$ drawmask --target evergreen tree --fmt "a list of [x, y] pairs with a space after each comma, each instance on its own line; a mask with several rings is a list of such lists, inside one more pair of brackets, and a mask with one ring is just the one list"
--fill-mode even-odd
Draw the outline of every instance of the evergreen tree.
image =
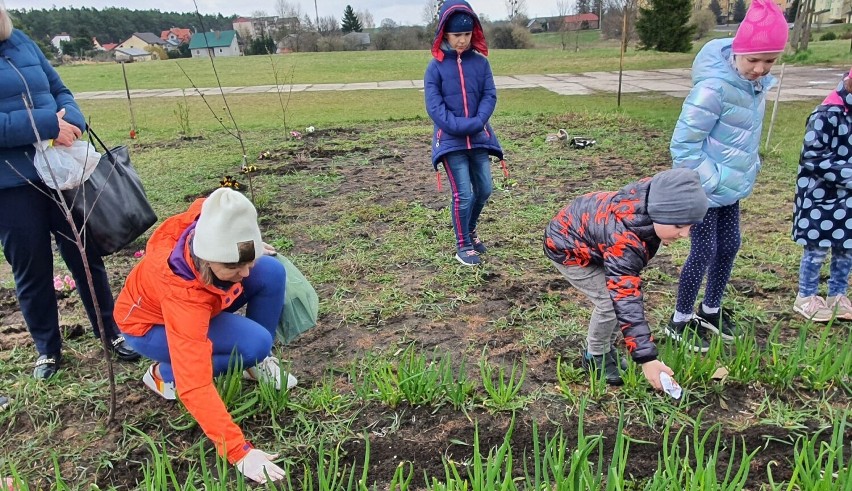
[[591, 0], [577, 0], [576, 7], [578, 14], [590, 13], [591, 9], [591, 4], [592, 4]]
[[127, 39], [135, 32], [151, 32], [159, 35], [161, 31], [173, 27], [191, 28], [198, 31], [221, 30], [232, 29], [233, 16], [227, 18], [221, 15], [204, 15], [200, 18], [194, 13], [161, 12], [157, 10], [133, 10], [111, 7], [100, 10], [86, 7], [80, 8], [55, 8], [49, 9], [9, 10], [15, 27], [30, 33], [33, 40], [49, 40], [54, 36], [63, 32], [72, 33], [72, 39], [79, 31], [86, 30], [86, 37], [95, 36], [100, 43], [121, 42]]
[[724, 24], [725, 19], [722, 13], [722, 8], [718, 0], [711, 0], [709, 6], [709, 10], [715, 15], [717, 24]]
[[341, 31], [345, 34], [352, 32], [362, 32], [362, 26], [360, 21], [351, 6], [352, 5], [347, 5], [344, 11], [341, 27]]
[[264, 36], [262, 37], [252, 38], [247, 47], [246, 51], [246, 55], [262, 55], [273, 54], [277, 52], [277, 48], [272, 37]]
[[691, 0], [650, 0], [647, 7], [640, 8], [639, 18], [636, 22], [636, 27], [643, 49], [654, 49], [664, 52], [689, 52], [692, 47], [692, 39], [696, 28], [690, 22], [693, 5]]
[[734, 7], [733, 14], [733, 20], [736, 24], [742, 22], [746, 14], [747, 10], [746, 4], [744, 0], [737, 0]]

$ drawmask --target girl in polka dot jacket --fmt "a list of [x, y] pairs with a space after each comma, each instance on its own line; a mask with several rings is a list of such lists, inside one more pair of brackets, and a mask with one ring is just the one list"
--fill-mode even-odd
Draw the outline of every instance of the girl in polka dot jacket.
[[[843, 319], [852, 319], [852, 304], [846, 295], [852, 260], [852, 116], [849, 112], [852, 106], [852, 71], [813, 112], [808, 119], [798, 171], [792, 238], [795, 242], [805, 246], [800, 266], [799, 291], [794, 303], [794, 310], [810, 320], [826, 323], [835, 315]], [[824, 300], [818, 293], [820, 268], [831, 249], [830, 276], [828, 282], [828, 297]]]

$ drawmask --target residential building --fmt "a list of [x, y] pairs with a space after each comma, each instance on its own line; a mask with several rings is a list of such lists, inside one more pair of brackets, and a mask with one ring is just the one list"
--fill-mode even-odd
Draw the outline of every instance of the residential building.
[[597, 14], [587, 13], [574, 15], [547, 17], [540, 17], [532, 19], [528, 22], [527, 27], [531, 32], [547, 32], [572, 31], [590, 29], [599, 29], [599, 18]]
[[172, 27], [171, 29], [162, 31], [160, 39], [168, 43], [175, 45], [179, 45], [185, 43], [189, 43], [193, 34], [190, 29]]
[[143, 49], [157, 46], [165, 48], [167, 43], [151, 32], [135, 32], [130, 38], [119, 44], [118, 48], [130, 48]]
[[[723, 19], [726, 13], [728, 14], [729, 23], [733, 23], [733, 14], [737, 0], [718, 0], [722, 13]], [[709, 10], [709, 6], [712, 0], [694, 0], [694, 10]], [[789, 8], [792, 6], [792, 0], [774, 0], [783, 13]], [[838, 2], [850, 2], [851, 0], [816, 0], [818, 6], [820, 2], [829, 2], [833, 1]], [[751, 0], [744, 0], [747, 8], [751, 4]], [[822, 9], [817, 7], [817, 11]]]
[[71, 37], [67, 33], [63, 32], [62, 33], [51, 38], [51, 43], [56, 49], [61, 51], [61, 42], [71, 42]]
[[361, 32], [351, 32], [341, 37], [348, 50], [365, 50], [369, 47], [371, 42], [369, 33]]
[[113, 50], [116, 62], [139, 62], [150, 61], [154, 59], [154, 57], [152, 53], [139, 48], [124, 48], [118, 47]]
[[239, 56], [241, 53], [239, 48], [237, 32], [233, 30], [217, 31], [203, 33], [195, 33], [192, 37], [189, 46], [190, 51], [193, 58], [212, 56]]
[[269, 16], [255, 18], [239, 17], [232, 22], [233, 28], [240, 36], [244, 40], [252, 39], [262, 37], [274, 36], [276, 32], [291, 32], [300, 28], [300, 21], [298, 17], [288, 17]]
[[814, 12], [822, 12], [814, 17], [816, 22], [820, 24], [850, 22], [850, 17], [852, 17], [852, 0], [816, 0], [814, 8]]

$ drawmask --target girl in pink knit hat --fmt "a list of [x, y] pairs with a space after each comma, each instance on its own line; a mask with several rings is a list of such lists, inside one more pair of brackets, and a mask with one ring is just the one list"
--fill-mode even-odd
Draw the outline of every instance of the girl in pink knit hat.
[[[753, 0], [746, 16], [733, 39], [719, 39], [708, 42], [697, 55], [693, 65], [693, 87], [685, 102], [674, 131], [670, 147], [674, 166], [694, 169], [698, 172], [710, 206], [703, 222], [692, 227], [690, 252], [680, 277], [676, 310], [666, 330], [670, 337], [697, 352], [709, 350], [708, 332], [720, 335], [726, 342], [740, 335], [728, 310], [721, 308], [723, 295], [741, 242], [739, 227], [739, 201], [751, 194], [761, 164], [758, 152], [764, 115], [766, 93], [777, 81], [769, 72], [785, 49], [788, 33], [788, 25], [779, 7], [771, 0]], [[703, 302], [695, 314], [695, 303], [706, 274], [707, 282]]]

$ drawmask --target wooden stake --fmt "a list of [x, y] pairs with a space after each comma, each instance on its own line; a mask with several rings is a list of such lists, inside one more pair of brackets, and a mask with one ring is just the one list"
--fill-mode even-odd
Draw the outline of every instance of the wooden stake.
[[775, 100], [766, 139], [764, 147], [766, 151], [769, 147], [770, 139], [772, 131], [775, 121], [782, 87], [786, 63], [783, 63], [781, 67], [781, 72], [779, 78], [779, 82]]
[[623, 23], [622, 36], [619, 71], [619, 77], [617, 101], [617, 107], [620, 108], [622, 92], [622, 85], [623, 71], [624, 57], [626, 48], [627, 40], [627, 1], [623, 8]]
[[130, 138], [135, 139], [137, 135], [135, 120], [135, 116], [133, 111], [131, 98], [129, 90], [129, 86], [125, 68], [125, 62], [121, 63], [124, 81], [129, 110], [130, 114], [131, 122]]

